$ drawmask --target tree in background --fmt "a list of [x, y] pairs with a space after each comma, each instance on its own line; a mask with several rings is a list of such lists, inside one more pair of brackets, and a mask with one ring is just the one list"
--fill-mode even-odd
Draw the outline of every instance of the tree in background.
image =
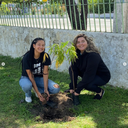
[[30, 3], [39, 1], [37, 0], [0, 0], [0, 6], [2, 3], [3, 2], [7, 3], [5, 4], [12, 3], [23, 3], [23, 1], [26, 2]]
[[72, 25], [73, 30], [74, 29], [83, 30], [87, 30], [87, 19], [88, 9], [87, 0], [79, 0], [79, 3], [81, 3], [81, 5], [80, 9], [78, 9], [78, 5], [76, 4], [75, 0], [47, 0], [52, 4], [56, 2], [61, 3], [62, 3], [66, 5], [67, 12], [69, 16], [70, 21]]
[[14, 0], [0, 0], [0, 7], [2, 3], [2, 2], [9, 3], [13, 1]]
[[81, 2], [81, 11], [78, 10], [78, 6], [76, 5], [75, 0], [65, 0], [65, 2], [67, 10], [70, 20], [70, 21], [72, 24], [73, 29], [83, 30], [87, 30], [87, 19], [88, 9], [87, 0], [83, 0], [79, 1]]

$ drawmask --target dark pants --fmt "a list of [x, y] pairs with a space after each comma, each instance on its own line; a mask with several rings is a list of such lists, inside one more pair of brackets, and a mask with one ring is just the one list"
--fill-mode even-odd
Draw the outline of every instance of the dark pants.
[[[102, 92], [101, 91], [101, 88], [97, 86], [102, 86], [106, 84], [108, 82], [106, 82], [99, 77], [100, 76], [95, 76], [94, 80], [87, 85], [86, 85], [82, 88], [84, 89], [98, 93]], [[82, 77], [82, 80], [83, 78], [84, 80], [83, 75], [79, 70], [73, 71], [73, 74], [70, 66], [69, 70], [70, 80], [71, 78], [70, 89], [73, 84], [73, 77], [74, 79], [75, 88], [78, 88], [77, 85], [78, 76]]]
[[89, 84], [84, 87], [86, 90], [93, 91], [97, 93], [100, 93], [101, 92], [101, 88], [97, 86], [102, 86], [106, 84], [107, 83], [98, 76], [95, 76], [94, 80]]

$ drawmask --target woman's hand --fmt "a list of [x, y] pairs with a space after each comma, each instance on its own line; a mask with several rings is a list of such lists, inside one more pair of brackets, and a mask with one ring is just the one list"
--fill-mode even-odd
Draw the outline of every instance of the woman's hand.
[[80, 94], [76, 93], [73, 89], [70, 89], [70, 92], [71, 94], [74, 93], [74, 95], [78, 96]]
[[74, 93], [74, 90], [72, 89], [70, 89], [70, 93]]
[[74, 92], [74, 95], [76, 96], [80, 95], [78, 93]]
[[44, 90], [44, 94], [45, 93], [48, 95], [47, 100], [48, 101], [50, 96], [48, 90]]
[[45, 101], [45, 99], [41, 94], [39, 91], [38, 94], [37, 94], [40, 101], [43, 102]]

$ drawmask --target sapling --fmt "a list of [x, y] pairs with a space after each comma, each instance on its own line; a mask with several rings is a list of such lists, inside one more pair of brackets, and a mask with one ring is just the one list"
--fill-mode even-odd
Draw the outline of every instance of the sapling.
[[68, 41], [64, 42], [59, 43], [61, 44], [53, 44], [49, 49], [49, 54], [53, 56], [52, 58], [52, 62], [54, 58], [55, 60], [54, 59], [56, 68], [60, 67], [60, 65], [65, 61], [63, 60], [67, 60], [69, 63], [69, 65], [72, 61], [72, 63], [76, 60], [77, 56], [75, 48], [73, 45], [73, 43], [71, 43]]
[[[78, 57], [77, 56], [76, 50], [73, 44], [74, 43], [71, 43], [68, 41], [64, 42], [59, 43], [61, 44], [53, 44], [49, 49], [49, 54], [53, 56], [52, 58], [52, 62], [54, 58], [55, 60], [54, 59], [56, 68], [57, 68], [65, 61], [63, 60], [67, 60], [69, 62], [69, 66], [72, 61], [73, 64]], [[74, 76], [74, 74], [71, 66], [73, 81], [73, 88], [75, 92]]]

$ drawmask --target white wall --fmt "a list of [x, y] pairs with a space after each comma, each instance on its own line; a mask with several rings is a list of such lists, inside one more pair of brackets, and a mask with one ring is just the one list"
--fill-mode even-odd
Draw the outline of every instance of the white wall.
[[[83, 33], [94, 38], [95, 43], [98, 48], [100, 49], [102, 58], [110, 70], [112, 76], [110, 82], [113, 86], [116, 86], [128, 88], [128, 65], [124, 66], [123, 67], [123, 62], [124, 62], [128, 63], [128, 34], [122, 34], [106, 33], [96, 32], [92, 32], [69, 30], [64, 30], [42, 29], [28, 28], [14, 27], [0, 26], [0, 54], [4, 55], [8, 55], [14, 58], [22, 56], [30, 47], [30, 45], [33, 39], [37, 37], [41, 37], [45, 39], [46, 41], [46, 47], [51, 45], [54, 43], [59, 43], [67, 41], [72, 41], [77, 34]], [[69, 64], [65, 61], [58, 70], [60, 71], [64, 71], [68, 72], [68, 68]], [[52, 69], [56, 69], [53, 62], [52, 67]], [[46, 51], [48, 51], [48, 48], [46, 48]]]

